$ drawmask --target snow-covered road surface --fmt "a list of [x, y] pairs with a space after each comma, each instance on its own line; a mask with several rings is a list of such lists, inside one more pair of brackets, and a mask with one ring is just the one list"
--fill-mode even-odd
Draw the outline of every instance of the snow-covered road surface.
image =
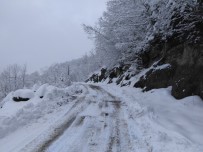
[[[122, 88], [112, 85], [76, 84], [78, 88], [82, 88], [82, 93], [75, 96], [75, 99], [61, 106], [54, 106], [53, 110], [19, 127], [1, 137], [2, 132], [0, 129], [0, 152], [86, 152], [203, 152], [203, 102], [197, 97], [190, 97], [179, 102], [169, 95], [169, 89], [154, 90], [147, 93], [143, 93], [138, 89], [126, 87]], [[52, 104], [56, 103], [54, 97]], [[4, 125], [5, 120], [0, 122]], [[49, 109], [51, 106], [45, 106]], [[12, 123], [8, 125], [16, 125]], [[194, 101], [190, 102], [191, 98]]]

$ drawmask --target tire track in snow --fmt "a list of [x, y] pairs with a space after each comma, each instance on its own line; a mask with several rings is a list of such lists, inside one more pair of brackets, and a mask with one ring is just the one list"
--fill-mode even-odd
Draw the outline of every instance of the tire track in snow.
[[[81, 151], [96, 152], [100, 151], [100, 148], [105, 147], [100, 145], [105, 129], [107, 127], [110, 131], [113, 130], [113, 135], [108, 136], [108, 138], [106, 142], [110, 141], [109, 146], [111, 146], [104, 150], [105, 151], [111, 151], [111, 147], [112, 145], [112, 149], [116, 148], [118, 152], [121, 151], [120, 148], [120, 133], [119, 122], [120, 124], [119, 114], [120, 106], [121, 102], [116, 99], [116, 97], [115, 97], [104, 90], [100, 87], [91, 85], [87, 86], [90, 93], [92, 91], [101, 96], [101, 101], [96, 100], [98, 101], [95, 102], [94, 96], [92, 93], [92, 97], [88, 98], [88, 102], [89, 106], [96, 106], [101, 108], [98, 112], [104, 121], [100, 123], [99, 116], [81, 116], [80, 114], [80, 119], [76, 117], [77, 121], [78, 122], [74, 121], [70, 129], [77, 127], [77, 130], [81, 133], [79, 134], [73, 135], [69, 133], [69, 129], [65, 130], [67, 137], [73, 139], [71, 142], [70, 140], [68, 144], [70, 147], [70, 142], [74, 144], [78, 142], [81, 144], [76, 146], [72, 144], [71, 148], [66, 145], [61, 145], [61, 147], [56, 151], [61, 151], [65, 152], [64, 147], [65, 146], [67, 146], [67, 151], [71, 152], [76, 151]], [[114, 109], [114, 112], [110, 115], [108, 112], [109, 107], [110, 108]], [[114, 125], [112, 126], [111, 122], [115, 120]], [[66, 138], [62, 137], [63, 138], [59, 140], [62, 140]], [[103, 144], [106, 141], [102, 141]], [[50, 144], [47, 148], [47, 150], [50, 146]], [[100, 105], [102, 102], [102, 106]], [[52, 144], [56, 144], [58, 143], [54, 143]], [[62, 143], [65, 144], [66, 142]], [[108, 101], [105, 100], [108, 99]], [[110, 143], [113, 142], [112, 144]]]
[[114, 103], [113, 101], [112, 103], [115, 110], [115, 112], [114, 116], [111, 118], [115, 120], [114, 124], [111, 129], [112, 129], [112, 133], [109, 138], [110, 141], [109, 141], [107, 149], [107, 152], [113, 152], [114, 149], [116, 149], [116, 152], [120, 152], [120, 130], [119, 126], [120, 122], [119, 117], [120, 106], [120, 102]]
[[[86, 102], [83, 103], [86, 97], [89, 92], [88, 88], [85, 86], [84, 86], [86, 90], [85, 90], [84, 94], [75, 101], [72, 102], [75, 102], [71, 107], [65, 114], [64, 117], [59, 120], [57, 126], [53, 126], [48, 129], [47, 132], [42, 135], [41, 135], [23, 148], [20, 152], [29, 152], [27, 151], [34, 152], [43, 152], [55, 141], [72, 125], [76, 118], [78, 114], [86, 109], [88, 105], [87, 104]], [[75, 111], [76, 107], [78, 107], [78, 110]], [[42, 142], [41, 139], [44, 139]], [[44, 138], [45, 135], [45, 140]]]
[[137, 102], [137, 98], [133, 99], [129, 99], [128, 95], [114, 91], [111, 87], [109, 90], [103, 86], [83, 84], [81, 85], [85, 87], [85, 92], [68, 106], [70, 108], [63, 111], [63, 116], [58, 120], [56, 124], [52, 126], [44, 133], [35, 139], [22, 150], [18, 152], [22, 152], [78, 152], [132, 152], [150, 152], [154, 151], [161, 152], [168, 152], [173, 146], [172, 151], [176, 152], [185, 151], [190, 151], [190, 145], [186, 145], [184, 149], [185, 140], [176, 135], [177, 139], [171, 138], [175, 136], [169, 136], [165, 130], [154, 124], [150, 118], [151, 114], [148, 108], [143, 107]]
[[[121, 101], [123, 100], [118, 97], [117, 97], [113, 94], [112, 94], [105, 89], [98, 86], [97, 86], [93, 88], [95, 88], [103, 93], [107, 94], [113, 100], [111, 100], [106, 103], [112, 103], [113, 106], [115, 110], [114, 117], [110, 118], [111, 119], [110, 122], [112, 123], [111, 128], [111, 134], [109, 137], [108, 145], [106, 149], [106, 152], [124, 152], [122, 151], [134, 152], [136, 148], [135, 147], [137, 143], [135, 143], [135, 142], [131, 135], [132, 132], [129, 127], [128, 124], [130, 117], [125, 117], [129, 115], [129, 113], [126, 107], [126, 101]], [[113, 123], [114, 119], [116, 121]], [[136, 121], [135, 119], [134, 121]]]
[[63, 124], [63, 125], [58, 128], [55, 128], [54, 131], [55, 131], [53, 135], [52, 133], [52, 137], [43, 144], [36, 152], [42, 152], [46, 151], [47, 147], [48, 147], [62, 135], [65, 131], [66, 130], [70, 127], [76, 118], [77, 117], [72, 117], [74, 118], [71, 118], [68, 122]]
[[[68, 151], [77, 151], [80, 147], [80, 149], [84, 149], [89, 146], [88, 151], [89, 152], [89, 149], [92, 152], [97, 152], [97, 148], [94, 148], [97, 146], [96, 142], [94, 142], [88, 143], [88, 132], [90, 132], [88, 127], [85, 128], [84, 125], [80, 125], [85, 121], [89, 121], [85, 123], [89, 124], [91, 127], [91, 123], [90, 123], [92, 119], [96, 119], [95, 123], [99, 119], [89, 116], [80, 116], [78, 119], [78, 115], [82, 113], [83, 109], [76, 117], [73, 121], [71, 127], [79, 127], [78, 130], [83, 130], [79, 136], [80, 137], [79, 140], [81, 140], [86, 137], [86, 139], [82, 141], [79, 147], [79, 145], [76, 147], [68, 148]], [[87, 87], [85, 84], [84, 87], [89, 91], [87, 92], [95, 91], [99, 94], [101, 94], [101, 88], [99, 87], [94, 87], [96, 86]], [[87, 106], [91, 106], [90, 105], [95, 103], [94, 98], [96, 97], [92, 96], [92, 98], [90, 95], [90, 97], [86, 99]], [[95, 134], [97, 135], [101, 134], [101, 128], [96, 128], [98, 129], [92, 128], [91, 134]], [[51, 144], [47, 145], [45, 145], [46, 149], [44, 151], [49, 148]], [[58, 138], [54, 140], [50, 143], [54, 143]], [[68, 133], [68, 129], [66, 129], [62, 132], [64, 133], [66, 130]], [[99, 107], [99, 103], [98, 101], [96, 103]], [[109, 98], [109, 96], [107, 93], [107, 97]], [[76, 106], [73, 106], [73, 108], [76, 108]], [[75, 119], [77, 119], [77, 123], [76, 121]], [[93, 135], [91, 135], [92, 137], [93, 138]], [[95, 140], [97, 140], [98, 139], [93, 139]], [[60, 136], [62, 135], [61, 133]], [[78, 140], [77, 138], [76, 140]], [[92, 139], [91, 141], [93, 141]], [[81, 129], [82, 128], [84, 129]]]
[[130, 134], [128, 128], [127, 120], [125, 120], [124, 116], [124, 112], [122, 102], [115, 96], [108, 92], [104, 89], [98, 86], [92, 85], [89, 86], [93, 89], [95, 89], [100, 93], [105, 94], [109, 97], [109, 101], [105, 101], [105, 105], [112, 106], [114, 107], [115, 112], [112, 117], [109, 117], [110, 121], [114, 125], [109, 124], [111, 132], [111, 133], [108, 140], [109, 140], [107, 145], [106, 152], [112, 152], [116, 151], [117, 152], [121, 152], [126, 150], [129, 151], [133, 151], [133, 146], [131, 141]]
[[[93, 85], [84, 85], [89, 91], [90, 92], [95, 91], [98, 95], [102, 96], [101, 103], [102, 101], [102, 108], [106, 109], [110, 108], [114, 109], [114, 113], [110, 114], [104, 110], [104, 112], [100, 111], [102, 116], [104, 117], [104, 121], [103, 124], [104, 130], [101, 129], [103, 128], [93, 128], [92, 126], [91, 130], [83, 125], [82, 124], [84, 121], [91, 126], [91, 123], [94, 122], [96, 123], [98, 120], [98, 118], [89, 116], [89, 117], [85, 116], [81, 116], [77, 123], [73, 122], [74, 124], [79, 126], [78, 130], [82, 130], [83, 127], [83, 132], [77, 137], [80, 137], [74, 140], [78, 140], [82, 142], [81, 144], [76, 147], [73, 146], [72, 148], [67, 148], [69, 152], [77, 151], [80, 150], [80, 151], [95, 152], [103, 151], [108, 152], [120, 152], [124, 151], [133, 152], [133, 148], [134, 146], [131, 140], [128, 124], [126, 118], [127, 117], [124, 117], [126, 111], [125, 110], [122, 102], [117, 97], [106, 91], [106, 90], [99, 86]], [[102, 150], [102, 145], [100, 145], [99, 141], [101, 141], [100, 136], [102, 136], [107, 129], [110, 133], [107, 139], [104, 139], [107, 141], [102, 141], [103, 143], [105, 142], [107, 146], [103, 145], [106, 148]], [[92, 106], [90, 105], [94, 103], [96, 102], [90, 100], [89, 102], [88, 100], [88, 106]], [[99, 106], [99, 101], [95, 103]], [[92, 99], [93, 100], [94, 96]], [[95, 119], [94, 121], [92, 120]]]
[[[51, 136], [47, 139], [41, 144], [36, 147], [32, 152], [42, 152], [46, 151], [52, 152], [52, 148], [59, 146], [56, 151], [53, 152], [73, 152], [79, 151], [90, 152], [121, 152], [125, 151], [132, 152], [134, 151], [134, 144], [136, 143], [131, 140], [128, 124], [128, 118], [124, 115], [128, 115], [126, 109], [122, 101], [117, 97], [113, 95], [101, 87], [94, 85], [84, 85], [86, 92], [82, 97], [75, 101], [70, 110], [66, 113], [62, 119], [63, 122], [55, 128], [52, 132]], [[98, 107], [97, 116], [83, 115], [83, 111], [88, 111], [88, 107], [93, 107], [93, 109]], [[71, 133], [72, 131], [79, 132], [75, 134]], [[69, 139], [68, 143], [64, 140]], [[25, 149], [25, 152], [30, 151], [27, 149]], [[75, 144], [79, 142], [81, 144]], [[102, 122], [99, 120], [102, 119]], [[60, 146], [57, 144], [60, 143]]]

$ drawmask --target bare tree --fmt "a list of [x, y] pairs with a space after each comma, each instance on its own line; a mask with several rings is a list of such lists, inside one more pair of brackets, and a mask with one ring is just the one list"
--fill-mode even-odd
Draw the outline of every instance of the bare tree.
[[25, 86], [26, 77], [27, 71], [27, 66], [28, 65], [24, 64], [21, 70], [22, 84], [23, 89]]

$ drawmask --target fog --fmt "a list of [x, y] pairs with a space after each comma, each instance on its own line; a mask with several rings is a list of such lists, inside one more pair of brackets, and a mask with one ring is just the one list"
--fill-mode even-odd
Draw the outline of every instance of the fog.
[[106, 7], [106, 0], [0, 0], [0, 22], [1, 20], [0, 29], [0, 71], [7, 66], [11, 64], [27, 64], [29, 72], [31, 72], [58, 62], [62, 62], [78, 58], [93, 49], [93, 42], [89, 40], [81, 25], [84, 23], [90, 25], [94, 25], [97, 20], [102, 14]]

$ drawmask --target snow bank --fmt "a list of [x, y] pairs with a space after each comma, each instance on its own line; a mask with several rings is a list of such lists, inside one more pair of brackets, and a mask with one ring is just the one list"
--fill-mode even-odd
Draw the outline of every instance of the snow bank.
[[[100, 152], [111, 150], [113, 151], [118, 148], [116, 142], [119, 141], [119, 147], [122, 151], [135, 152], [133, 151], [146, 152], [203, 152], [203, 103], [201, 99], [196, 96], [186, 98], [181, 100], [177, 100], [170, 95], [170, 88], [164, 89], [153, 90], [143, 93], [140, 89], [129, 87], [119, 87], [115, 85], [95, 84], [97, 85], [87, 84], [76, 84], [64, 89], [51, 86], [44, 86], [46, 91], [42, 100], [37, 95], [27, 102], [23, 102], [17, 103], [11, 100], [12, 93], [7, 97], [7, 101], [4, 106], [0, 111], [0, 151], [37, 151], [38, 147], [42, 146], [51, 140], [53, 140], [52, 144], [47, 147], [47, 151], [58, 151], [62, 152], [71, 151], [91, 151], [90, 148], [94, 148], [93, 150]], [[12, 115], [6, 115], [9, 110], [13, 112], [14, 109], [19, 109]]]
[[45, 85], [40, 86], [36, 91], [35, 95], [41, 98], [43, 98], [44, 97], [47, 90], [47, 87], [50, 85], [46, 84], [43, 84]]
[[191, 96], [180, 100], [176, 100], [171, 94], [171, 87], [160, 89], [156, 89], [146, 92], [142, 92], [142, 90], [137, 88], [127, 87], [119, 88], [113, 85], [107, 86], [104, 85], [104, 88], [116, 96], [120, 97], [120, 98], [128, 103], [129, 107], [133, 107], [133, 103], [129, 101], [134, 101], [135, 103], [139, 103], [145, 110], [144, 114], [148, 114], [148, 117], [152, 120], [153, 126], [157, 125], [162, 127], [172, 133], [176, 133], [181, 135], [187, 139], [188, 141], [196, 144], [203, 145], [203, 102], [200, 97], [196, 96]]
[[[4, 137], [25, 125], [39, 120], [39, 118], [43, 117], [58, 110], [62, 105], [66, 105], [69, 102], [75, 99], [73, 97], [81, 94], [82, 87], [71, 86], [67, 88], [63, 89], [59, 88], [46, 84], [41, 86], [34, 92], [33, 90], [25, 89], [21, 89], [14, 92], [9, 93], [6, 98], [4, 98], [0, 106], [3, 108], [0, 108], [0, 139]], [[13, 97], [30, 98], [30, 100], [26, 102], [17, 102], [13, 101]], [[43, 96], [42, 100], [39, 96]]]
[[40, 85], [38, 84], [34, 84], [32, 88], [33, 92], [35, 92], [39, 89]]
[[34, 97], [34, 92], [32, 90], [28, 89], [20, 89], [16, 91], [15, 91], [13, 95], [13, 98], [21, 99], [20, 98], [24, 99], [28, 99], [28, 100]]

